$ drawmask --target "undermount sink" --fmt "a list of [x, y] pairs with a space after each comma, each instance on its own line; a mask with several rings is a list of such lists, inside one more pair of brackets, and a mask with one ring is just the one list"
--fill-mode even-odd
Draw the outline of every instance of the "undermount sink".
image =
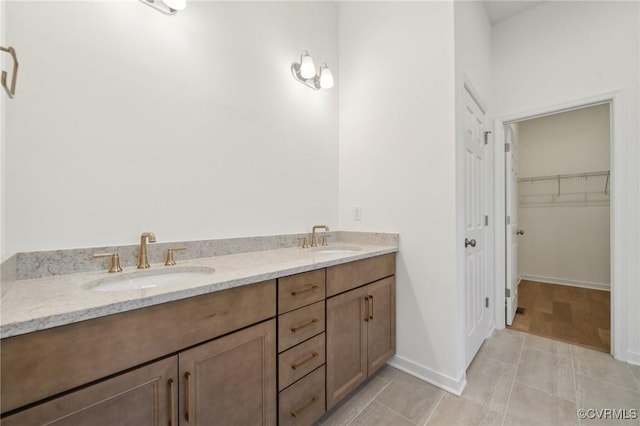
[[316, 247], [311, 250], [324, 254], [344, 254], [348, 253], [363, 250], [358, 247], [342, 246], [324, 246], [320, 247]]
[[211, 275], [215, 270], [214, 268], [204, 267], [166, 267], [161, 269], [149, 269], [125, 273], [121, 273], [87, 283], [82, 286], [85, 289], [95, 291], [119, 291], [147, 289], [163, 287], [194, 279], [205, 277]]

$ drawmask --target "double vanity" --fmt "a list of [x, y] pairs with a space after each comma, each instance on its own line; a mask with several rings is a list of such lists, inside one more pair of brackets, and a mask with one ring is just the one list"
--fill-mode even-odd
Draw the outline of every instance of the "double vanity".
[[1, 386], [2, 424], [7, 426], [48, 424], [81, 425], [200, 425], [215, 424], [242, 425], [311, 425], [378, 369], [395, 353], [395, 255], [398, 246], [342, 242], [308, 249], [285, 248], [179, 261], [176, 266], [155, 265], [143, 270], [129, 269], [119, 273], [88, 272], [17, 281], [2, 297]]

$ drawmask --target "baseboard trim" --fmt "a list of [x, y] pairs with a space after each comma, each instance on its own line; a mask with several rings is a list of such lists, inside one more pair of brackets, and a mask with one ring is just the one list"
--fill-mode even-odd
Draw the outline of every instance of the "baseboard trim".
[[442, 389], [457, 396], [461, 396], [467, 383], [465, 373], [457, 380], [443, 374], [430, 369], [401, 356], [396, 355], [387, 363], [390, 365], [408, 374]]
[[552, 284], [556, 284], [591, 289], [607, 291], [611, 291], [611, 286], [608, 284], [595, 283], [557, 278], [533, 275], [521, 274], [520, 277], [521, 280], [535, 281], [540, 282]]
[[627, 357], [626, 362], [638, 366], [640, 366], [640, 353], [635, 352], [631, 351], [627, 351]]

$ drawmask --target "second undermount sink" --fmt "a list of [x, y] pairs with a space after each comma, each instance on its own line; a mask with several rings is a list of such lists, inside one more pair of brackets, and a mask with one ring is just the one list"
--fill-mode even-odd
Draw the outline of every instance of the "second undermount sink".
[[114, 274], [108, 277], [87, 283], [82, 286], [85, 289], [95, 291], [119, 291], [149, 289], [168, 286], [191, 280], [205, 277], [214, 273], [215, 269], [207, 267], [167, 267], [160, 269], [149, 269], [125, 273]]
[[314, 250], [312, 251], [324, 254], [346, 254], [348, 253], [363, 250], [359, 247], [347, 246], [323, 246], [319, 247], [315, 247], [311, 249]]

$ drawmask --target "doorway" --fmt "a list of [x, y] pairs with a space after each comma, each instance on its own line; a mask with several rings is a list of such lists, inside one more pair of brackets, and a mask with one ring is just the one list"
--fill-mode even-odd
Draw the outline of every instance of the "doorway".
[[[508, 120], [496, 120], [496, 136], [507, 143], [503, 160], [502, 199], [505, 216], [504, 234], [496, 237], [501, 244], [505, 304], [502, 323], [519, 330], [589, 347], [606, 352], [612, 352], [611, 339], [616, 332], [612, 325], [615, 287], [612, 278], [614, 224], [612, 220], [613, 142], [613, 98], [605, 99], [518, 117]], [[496, 322], [498, 329], [500, 322], [496, 311]]]

